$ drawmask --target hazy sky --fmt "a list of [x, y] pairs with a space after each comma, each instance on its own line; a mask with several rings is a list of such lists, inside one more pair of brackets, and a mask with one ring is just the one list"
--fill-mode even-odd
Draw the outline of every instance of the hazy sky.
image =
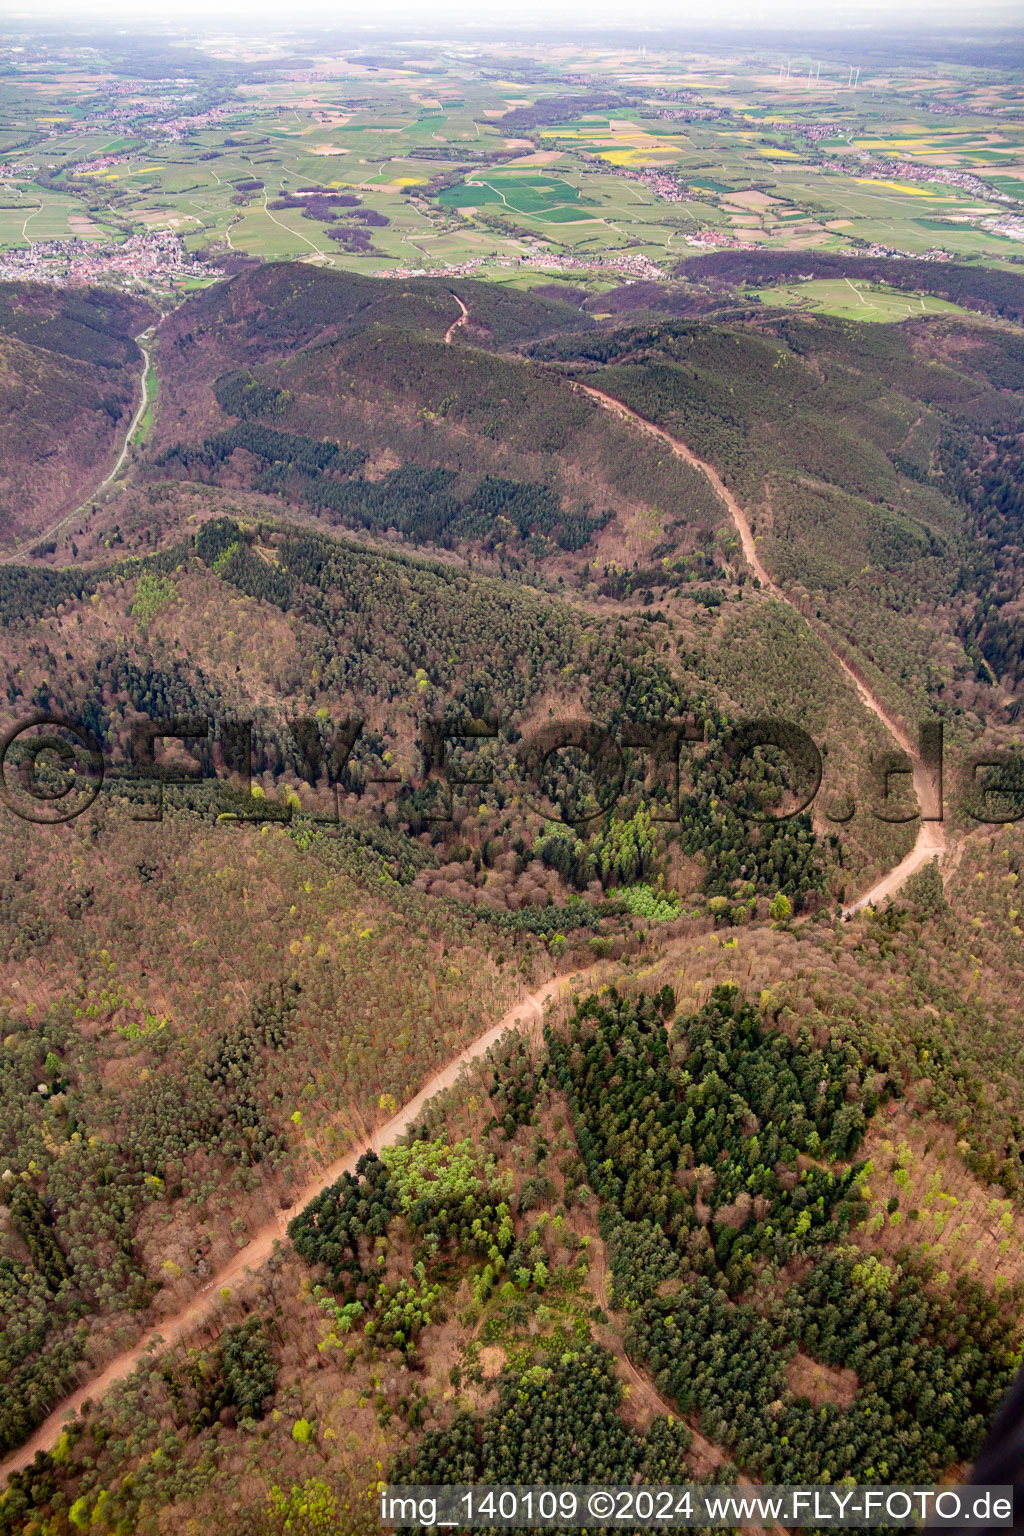
[[4, 9], [8, 22], [62, 15], [83, 22], [122, 20], [139, 27], [141, 23], [214, 27], [225, 24], [249, 31], [321, 25], [362, 31], [365, 27], [398, 26], [433, 34], [447, 26], [508, 28], [510, 33], [563, 26], [618, 29], [649, 26], [704, 32], [719, 24], [757, 29], [780, 27], [857, 29], [871, 24], [887, 27], [918, 26], [962, 26], [966, 31], [988, 23], [1021, 25], [1024, 13], [1020, 0], [856, 0], [736, 0], [701, 1], [631, 0], [625, 8], [619, 0], [484, 0], [375, 0], [372, 5], [346, 0], [302, 0], [296, 5], [282, 5], [279, 0], [147, 0], [143, 7], [135, 0], [41, 0], [30, 9], [16, 3]]

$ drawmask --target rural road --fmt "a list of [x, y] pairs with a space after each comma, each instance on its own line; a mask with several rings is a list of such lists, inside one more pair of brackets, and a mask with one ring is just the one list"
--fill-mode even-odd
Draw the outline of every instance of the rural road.
[[112, 469], [98, 487], [93, 496], [99, 493], [117, 477], [124, 462], [136, 431], [142, 420], [149, 402], [148, 391], [148, 378], [151, 360], [146, 344], [152, 335], [152, 330], [148, 330], [135, 339], [142, 353], [143, 361], [140, 402], [127, 431], [120, 453]]
[[[758, 554], [752, 530], [745, 513], [713, 467], [696, 456], [684, 442], [639, 415], [614, 397], [577, 381], [573, 386], [594, 399], [599, 405], [667, 444], [672, 452], [703, 473], [728, 511], [739, 538], [746, 562], [765, 590], [795, 611], [806, 625], [807, 620], [768, 574]], [[936, 804], [938, 785], [901, 728], [821, 630], [808, 626], [825, 645], [854, 686], [862, 702], [877, 718], [895, 743], [910, 758], [915, 793], [923, 812]], [[911, 875], [945, 851], [946, 841], [941, 822], [921, 820], [914, 848], [899, 864], [856, 900], [842, 909], [845, 916], [890, 897]]]
[[89, 505], [118, 475], [124, 463], [136, 431], [142, 420], [149, 402], [148, 381], [151, 359], [146, 343], [152, 337], [152, 328], [134, 338], [142, 354], [141, 399], [127, 430], [123, 444], [114, 466], [84, 502], [63, 516], [48, 528], [34, 534], [10, 552], [0, 556], [0, 563], [13, 563], [20, 559], [27, 549], [45, 541], [61, 531], [72, 521], [82, 514]]
[[270, 208], [266, 187], [263, 191], [263, 210], [269, 220], [287, 233], [305, 242], [317, 256], [333, 266], [333, 259], [302, 232], [292, 228], [277, 218]]
[[109, 1388], [132, 1373], [153, 1346], [170, 1347], [187, 1337], [219, 1310], [222, 1290], [234, 1291], [271, 1256], [275, 1242], [285, 1239], [288, 1223], [299, 1211], [346, 1172], [353, 1172], [360, 1157], [369, 1149], [377, 1152], [399, 1140], [413, 1125], [427, 1101], [456, 1082], [463, 1067], [482, 1056], [507, 1031], [533, 1012], [532, 1030], [538, 1030], [543, 1021], [543, 1004], [558, 994], [569, 977], [553, 977], [537, 993], [529, 994], [506, 1012], [498, 1022], [462, 1050], [384, 1124], [307, 1183], [297, 1194], [292, 1208], [267, 1221], [231, 1262], [179, 1311], [148, 1331], [132, 1349], [116, 1357], [105, 1369], [60, 1403], [23, 1446], [0, 1461], [0, 1487], [10, 1474], [27, 1466], [38, 1451], [50, 1451], [59, 1438], [68, 1416], [79, 1411], [85, 1399], [99, 1400]]

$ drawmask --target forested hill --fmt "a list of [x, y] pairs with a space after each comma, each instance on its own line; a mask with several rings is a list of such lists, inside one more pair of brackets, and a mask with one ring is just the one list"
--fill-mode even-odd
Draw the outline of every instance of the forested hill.
[[324, 521], [382, 532], [397, 530], [412, 544], [481, 550], [520, 567], [554, 562], [554, 574], [666, 559], [690, 574], [713, 574], [721, 562], [713, 544], [726, 512], [701, 474], [632, 434], [547, 368], [505, 350], [542, 335], [575, 333], [593, 327], [590, 318], [564, 303], [471, 283], [457, 286], [470, 318], [445, 340], [462, 313], [450, 290], [435, 281], [393, 285], [295, 266], [244, 274], [181, 307], [159, 330], [160, 396], [154, 441], [144, 473], [150, 483], [174, 479], [256, 490], [313, 511]]
[[[57, 716], [9, 744], [0, 847], [0, 1457], [24, 1461], [0, 1496], [0, 1535], [374, 1536], [380, 1479], [906, 1481], [960, 1479], [1021, 1353], [1023, 1161], [1019, 825], [970, 825], [955, 790], [967, 749], [1008, 740], [1022, 680], [1021, 336], [1005, 324], [959, 319], [874, 328], [793, 314], [603, 325], [567, 303], [466, 283], [380, 282], [290, 264], [253, 270], [191, 298], [155, 328], [155, 421], [97, 507], [30, 562], [0, 565], [0, 679], [10, 720]], [[0, 304], [0, 347], [30, 374], [134, 394], [145, 313], [111, 300], [9, 294]], [[948, 730], [947, 858], [920, 868], [881, 909], [880, 885], [914, 848], [920, 821], [887, 714]], [[87, 802], [59, 826], [38, 825], [75, 794]], [[61, 398], [34, 385], [11, 410]], [[447, 1067], [450, 1092], [416, 1098]]]
[[407, 279], [398, 284], [347, 272], [335, 272], [295, 262], [280, 262], [249, 269], [192, 297], [165, 321], [160, 334], [168, 385], [176, 410], [167, 413], [159, 442], [167, 447], [167, 434], [182, 408], [196, 421], [197, 400], [208, 407], [210, 384], [223, 372], [281, 359], [314, 346], [364, 336], [369, 345], [382, 328], [441, 340], [463, 314], [455, 295], [461, 296], [472, 316], [462, 338], [479, 345], [504, 346], [545, 335], [580, 330], [593, 325], [592, 318], [571, 304], [473, 280]]
[[726, 321], [706, 319], [600, 324], [569, 304], [481, 284], [413, 280], [393, 285], [288, 264], [244, 273], [184, 304], [160, 329], [161, 402], [146, 476], [267, 493], [326, 522], [400, 536], [414, 545], [485, 552], [507, 568], [544, 569], [576, 586], [618, 595], [647, 590], [656, 601], [694, 580], [720, 579], [738, 571], [721, 502], [703, 475], [572, 388], [574, 379], [596, 386], [669, 432], [720, 472], [744, 508], [766, 565], [785, 590], [865, 666], [897, 712], [996, 706], [985, 690], [1016, 686], [1023, 676], [1016, 576], [1024, 559], [1016, 483], [1024, 418], [1024, 344], [1015, 329], [979, 320], [927, 319], [890, 327], [775, 312]]
[[[338, 790], [349, 815], [367, 820], [399, 879], [484, 908], [505, 922], [521, 912], [523, 929], [597, 928], [605, 895], [665, 875], [673, 864], [698, 903], [739, 892], [743, 904], [783, 893], [797, 910], [819, 906], [844, 889], [834, 839], [815, 835], [806, 816], [750, 833], [748, 815], [787, 794], [794, 774], [784, 759], [730, 766], [729, 747], [741, 686], [718, 679], [663, 618], [624, 626], [592, 618], [531, 588], [263, 522], [253, 527], [222, 516], [207, 520], [192, 539], [144, 562], [130, 560], [83, 577], [7, 569], [0, 584], [0, 611], [22, 668], [6, 689], [11, 708], [46, 707], [82, 719], [114, 763], [130, 757], [130, 722], [138, 713], [158, 720], [184, 712], [209, 718], [216, 739], [241, 712], [254, 715], [251, 766], [257, 782], [273, 799], [295, 794], [309, 808]], [[592, 719], [616, 741], [696, 712], [707, 717], [708, 744], [697, 756], [692, 788], [675, 802], [664, 786], [657, 795], [676, 809], [661, 826], [640, 791], [650, 770], [646, 751], [626, 754], [620, 783], [612, 769], [582, 773], [575, 788], [571, 752], [553, 758], [533, 794], [516, 745], [549, 722], [549, 711], [569, 720]], [[489, 722], [491, 743], [484, 755], [494, 799], [473, 790], [481, 818], [440, 814], [447, 801], [431, 771], [433, 732]], [[831, 717], [837, 680], [812, 650], [804, 664], [818, 671], [824, 692], [809, 723], [820, 730]], [[859, 748], [876, 737], [859, 719], [835, 762], [852, 775]], [[848, 844], [864, 861], [885, 858], [867, 823]], [[53, 630], [77, 639], [72, 656], [51, 640]], [[346, 748], [341, 721], [364, 722]], [[377, 785], [391, 775], [402, 786], [382, 797]], [[265, 644], [250, 650], [240, 638], [257, 632]], [[679, 916], [684, 909], [673, 899], [661, 916]]]
[[944, 261], [931, 261], [892, 257], [874, 257], [826, 252], [824, 251], [722, 251], [690, 257], [677, 268], [677, 275], [691, 282], [713, 280], [732, 285], [761, 285], [810, 276], [816, 278], [839, 277], [883, 283], [908, 292], [929, 294], [987, 314], [998, 315], [1017, 322], [1024, 320], [1024, 272]]
[[[164, 553], [75, 573], [5, 567], [0, 584], [6, 705], [16, 719], [40, 709], [74, 720], [97, 741], [108, 775], [95, 807], [52, 833], [12, 814], [0, 818], [4, 924], [0, 1165], [0, 1317], [9, 1390], [0, 1406], [0, 1454], [18, 1447], [83, 1370], [196, 1294], [243, 1236], [288, 1202], [288, 1191], [373, 1124], [557, 960], [586, 966], [645, 950], [647, 932], [702, 933], [829, 907], [846, 877], [834, 843], [801, 814], [776, 826], [750, 822], [790, 793], [791, 770], [771, 755], [736, 768], [727, 755], [736, 714], [664, 620], [598, 620], [532, 588], [256, 520], [219, 516]], [[528, 773], [519, 756], [522, 739], [583, 712], [614, 740], [695, 714], [708, 722], [689, 785], [673, 806], [672, 777], [647, 795], [647, 751], [583, 772], [568, 749]], [[143, 782], [131, 728], [140, 721], [190, 720], [206, 775], [198, 785]], [[448, 785], [437, 774], [439, 732], [450, 739]], [[250, 748], [241, 753], [230, 727], [251, 720]], [[16, 1002], [26, 975], [39, 1001]]]
[[593, 319], [569, 302], [472, 279], [409, 278], [393, 283], [347, 271], [331, 271], [297, 262], [276, 262], [249, 269], [196, 295], [175, 316], [186, 329], [216, 324], [224, 345], [239, 347], [239, 362], [252, 360], [245, 349], [297, 349], [328, 335], [352, 334], [379, 325], [419, 330], [441, 336], [462, 313], [454, 295], [460, 296], [470, 311], [470, 334], [474, 340], [488, 339], [495, 345], [506, 345], [546, 334], [584, 329], [593, 325]]
[[146, 302], [96, 289], [62, 290], [37, 284], [5, 283], [0, 284], [0, 550], [24, 540], [85, 498], [113, 461], [127, 426], [138, 387], [141, 353], [132, 338], [157, 318]]
[[146, 300], [95, 287], [61, 289], [38, 283], [2, 282], [0, 286], [0, 333], [61, 356], [108, 367], [137, 361], [139, 354], [131, 339], [158, 317]]
[[885, 326], [778, 313], [745, 323], [664, 320], [532, 344], [531, 356], [604, 391], [676, 436], [717, 469], [745, 508], [767, 569], [811, 616], [822, 621], [897, 691], [889, 695], [899, 707], [974, 700], [976, 687], [1016, 690], [1022, 677], [1019, 581], [1024, 545], [1019, 492], [1024, 434], [1024, 336], [1007, 326], [949, 319]]

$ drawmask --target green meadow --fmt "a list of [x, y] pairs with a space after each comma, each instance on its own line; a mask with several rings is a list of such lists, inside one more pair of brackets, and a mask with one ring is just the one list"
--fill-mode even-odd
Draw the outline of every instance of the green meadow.
[[560, 178], [525, 174], [488, 174], [477, 172], [466, 179], [461, 185], [444, 190], [437, 197], [442, 206], [461, 207], [497, 204], [528, 216], [545, 213], [579, 198], [578, 189]]
[[[100, 91], [62, 90], [59, 77], [12, 80], [0, 140], [12, 173], [0, 193], [0, 250], [58, 237], [108, 238], [142, 230], [176, 230], [190, 251], [213, 259], [236, 252], [265, 259], [301, 258], [364, 271], [519, 257], [527, 233], [553, 251], [590, 259], [626, 252], [646, 256], [667, 272], [691, 251], [687, 235], [791, 249], [839, 250], [867, 244], [918, 255], [939, 246], [953, 256], [998, 263], [1024, 250], [983, 223], [1008, 206], [944, 182], [888, 179], [856, 160], [857, 147], [933, 167], [936, 157], [971, 166], [999, 192], [1024, 200], [1024, 136], [1009, 122], [969, 110], [993, 85], [962, 71], [928, 80], [928, 99], [957, 105], [948, 119], [925, 111], [918, 78], [866, 75], [858, 91], [844, 90], [842, 70], [819, 82], [782, 78], [741, 58], [651, 56], [637, 75], [635, 56], [553, 49], [531, 52], [529, 64], [499, 48], [458, 56], [440, 47], [413, 70], [381, 65], [369, 71], [340, 59], [318, 72], [315, 84], [265, 71], [242, 89], [223, 93], [217, 116], [169, 139], [155, 122], [124, 123]], [[330, 238], [360, 220], [325, 203], [326, 217], [305, 217], [303, 208], [266, 206], [307, 187], [358, 196], [361, 212], [382, 217], [368, 227], [370, 244]], [[713, 106], [721, 117], [697, 118], [674, 103], [680, 90], [703, 111]], [[645, 180], [648, 173], [668, 173], [679, 196]], [[804, 128], [835, 123], [827, 139], [807, 140]]]
[[960, 306], [930, 296], [911, 294], [882, 286], [846, 279], [823, 279], [759, 289], [756, 296], [767, 306], [787, 306], [854, 320], [893, 323], [937, 314], [966, 313]]

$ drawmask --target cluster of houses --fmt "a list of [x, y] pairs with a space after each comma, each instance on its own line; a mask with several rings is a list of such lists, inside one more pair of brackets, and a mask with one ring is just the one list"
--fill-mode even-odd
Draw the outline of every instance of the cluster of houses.
[[627, 252], [587, 258], [537, 249], [521, 256], [511, 256], [495, 252], [489, 255], [430, 268], [399, 267], [375, 271], [372, 275], [384, 278], [435, 277], [468, 276], [485, 266], [516, 267], [555, 271], [571, 270], [614, 274], [630, 279], [654, 280], [664, 278], [667, 274], [643, 254]]
[[36, 242], [28, 247], [0, 251], [0, 280], [36, 280], [59, 286], [73, 286], [92, 283], [110, 285], [112, 281], [127, 288], [170, 288], [183, 278], [218, 276], [217, 272], [193, 259], [177, 235], [162, 231], [134, 235], [119, 243], [102, 240], [93, 241], [71, 238]]
[[662, 168], [633, 169], [619, 166], [602, 165], [601, 169], [604, 174], [611, 174], [644, 185], [654, 193], [660, 200], [672, 202], [685, 201], [688, 195], [687, 189], [676, 172]]
[[984, 201], [1016, 204], [1017, 200], [1008, 194], [997, 191], [981, 178], [968, 171], [954, 168], [933, 166], [910, 161], [866, 157], [862, 160], [842, 163], [842, 169], [847, 173], [862, 176], [866, 174], [886, 180], [939, 183], [956, 187], [970, 196]]

